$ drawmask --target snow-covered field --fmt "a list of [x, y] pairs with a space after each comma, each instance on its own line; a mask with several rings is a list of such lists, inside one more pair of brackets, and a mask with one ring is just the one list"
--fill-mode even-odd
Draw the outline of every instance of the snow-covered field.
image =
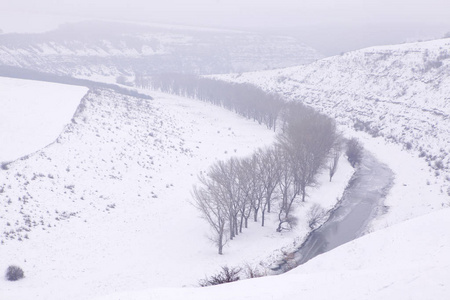
[[91, 91], [83, 99], [74, 118], [54, 143], [22, 160], [16, 161], [0, 172], [1, 203], [0, 222], [3, 230], [0, 234], [0, 270], [6, 270], [7, 265], [16, 264], [23, 268], [26, 278], [17, 282], [0, 281], [0, 299], [86, 299], [126, 291], [136, 291], [151, 288], [194, 286], [205, 276], [216, 272], [222, 265], [241, 266], [245, 263], [257, 265], [262, 261], [268, 264], [279, 257], [283, 250], [292, 248], [308, 233], [305, 215], [310, 206], [317, 202], [327, 209], [332, 208], [343, 191], [353, 171], [345, 159], [341, 159], [338, 172], [330, 184], [325, 173], [321, 177], [321, 187], [311, 191], [306, 205], [296, 210], [301, 222], [295, 231], [280, 234], [275, 232], [276, 214], [270, 214], [265, 228], [255, 224], [225, 247], [223, 256], [217, 255], [215, 247], [206, 239], [209, 229], [190, 202], [192, 185], [197, 182], [197, 174], [207, 169], [214, 161], [234, 156], [246, 156], [258, 148], [274, 142], [274, 133], [259, 125], [218, 107], [198, 101], [162, 94], [151, 93], [155, 100], [143, 100], [116, 94], [109, 91]]
[[14, 79], [4, 77], [0, 77], [0, 140], [2, 141], [0, 149], [0, 162], [5, 162], [14, 160], [38, 150], [53, 142], [63, 130], [65, 125], [69, 123], [81, 99], [87, 91], [87, 88], [35, 81]]

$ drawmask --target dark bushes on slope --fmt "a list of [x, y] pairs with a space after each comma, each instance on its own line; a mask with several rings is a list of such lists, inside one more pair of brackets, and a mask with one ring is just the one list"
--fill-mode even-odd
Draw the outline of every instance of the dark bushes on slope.
[[347, 143], [347, 148], [346, 153], [348, 160], [352, 166], [353, 167], [354, 167], [361, 162], [363, 153], [363, 148], [359, 142], [356, 138], [351, 138]]
[[237, 281], [240, 279], [239, 274], [241, 272], [241, 268], [237, 268], [237, 267], [230, 268], [227, 266], [222, 266], [222, 270], [218, 273], [204, 279], [199, 282], [199, 285], [203, 287], [222, 284]]
[[21, 268], [17, 266], [12, 265], [8, 267], [6, 273], [6, 279], [9, 281], [16, 281], [23, 278], [24, 277], [24, 273], [22, 269]]

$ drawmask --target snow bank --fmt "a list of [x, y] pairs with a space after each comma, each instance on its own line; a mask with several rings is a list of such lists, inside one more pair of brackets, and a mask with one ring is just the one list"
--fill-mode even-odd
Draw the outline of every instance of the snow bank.
[[63, 130], [65, 125], [69, 123], [81, 99], [87, 91], [87, 88], [58, 84], [0, 77], [0, 140], [2, 145], [0, 148], [0, 162], [11, 161], [36, 151], [46, 146], [54, 141]]
[[285, 299], [357, 299], [448, 299], [450, 288], [448, 281], [450, 274], [450, 256], [448, 252], [450, 245], [450, 234], [447, 229], [450, 225], [450, 209], [444, 209], [367, 235], [321, 255], [288, 273], [282, 275], [242, 281], [230, 284], [206, 288], [159, 289], [117, 294], [96, 298], [94, 300], [118, 300], [181, 299], [186, 300], [219, 299], [249, 299], [262, 300]]

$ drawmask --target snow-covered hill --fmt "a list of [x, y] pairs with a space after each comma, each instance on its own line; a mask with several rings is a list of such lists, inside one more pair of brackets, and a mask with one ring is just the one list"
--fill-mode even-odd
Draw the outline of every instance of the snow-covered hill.
[[368, 149], [376, 154], [380, 160], [385, 162], [396, 172], [396, 182], [386, 202], [389, 213], [380, 219], [378, 226], [382, 227], [438, 209], [450, 200], [450, 38], [426, 42], [368, 48], [320, 60], [309, 65], [271, 71], [217, 76], [223, 79], [240, 82], [251, 82], [268, 91], [279, 93], [291, 100], [300, 101], [336, 119], [339, 126], [348, 136], [355, 135], [363, 141]]
[[36, 34], [0, 34], [0, 65], [12, 66], [78, 77], [114, 81], [121, 75], [133, 77], [135, 73], [142, 74], [149, 74], [169, 72], [200, 74], [225, 73], [270, 69], [297, 65], [311, 62], [322, 57], [318, 52], [291, 37], [273, 36], [244, 32], [219, 30], [209, 30], [192, 28], [137, 25], [124, 23], [86, 22], [65, 25], [51, 32]]
[[334, 180], [330, 183], [325, 173], [320, 179], [321, 187], [310, 191], [308, 203], [296, 211], [300, 221], [296, 230], [281, 234], [276, 232], [276, 213], [269, 214], [266, 227], [254, 224], [238, 238], [227, 245], [222, 256], [217, 255], [215, 247], [207, 239], [208, 227], [194, 207], [190, 204], [192, 185], [197, 182], [197, 175], [219, 159], [251, 154], [256, 148], [273, 143], [274, 133], [264, 127], [226, 110], [203, 102], [151, 92], [155, 100], [145, 100], [122, 95], [106, 90], [91, 91], [83, 98], [73, 119], [53, 144], [20, 160], [15, 161], [0, 170], [0, 270], [5, 270], [8, 265], [15, 264], [24, 269], [26, 278], [17, 282], [8, 282], [3, 279], [0, 288], [0, 299], [18, 297], [22, 299], [86, 299], [119, 291], [140, 290], [152, 287], [180, 287], [184, 285], [195, 285], [206, 275], [214, 273], [223, 265], [240, 266], [247, 262], [257, 265], [261, 260], [277, 259], [282, 247], [293, 247], [297, 236], [300, 242], [308, 232], [306, 212], [313, 203], [318, 203], [326, 209], [333, 207], [344, 189], [353, 170], [343, 159]]
[[69, 122], [81, 99], [87, 91], [87, 88], [66, 85], [15, 79], [0, 77], [0, 141], [2, 141], [0, 149], [0, 162], [7, 162], [12, 161], [29, 154], [42, 148], [53, 142], [63, 130], [65, 125]]
[[430, 166], [438, 169], [450, 167], [450, 38], [427, 42], [370, 48], [320, 60], [306, 66], [263, 72], [234, 75], [221, 77], [234, 81], [254, 83], [269, 91], [281, 93], [289, 99], [301, 101], [335, 118], [341, 124], [369, 132], [373, 136], [381, 136], [386, 139], [401, 143], [425, 155], [430, 162]]

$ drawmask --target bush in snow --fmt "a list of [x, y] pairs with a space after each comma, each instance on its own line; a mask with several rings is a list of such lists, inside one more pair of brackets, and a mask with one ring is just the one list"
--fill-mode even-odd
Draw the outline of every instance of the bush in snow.
[[8, 166], [10, 162], [1, 162], [0, 164], [0, 168], [3, 170], [8, 170], [9, 168], [9, 166]]
[[22, 269], [21, 268], [17, 266], [12, 265], [8, 267], [6, 273], [6, 279], [9, 281], [16, 281], [23, 278], [24, 277], [24, 273]]
[[245, 277], [250, 279], [251, 278], [257, 278], [265, 276], [267, 276], [267, 274], [264, 269], [264, 267], [261, 268], [262, 264], [261, 266], [253, 266], [247, 263], [247, 264], [244, 265], [244, 269]]
[[204, 279], [199, 282], [199, 285], [203, 287], [222, 284], [237, 281], [241, 278], [237, 275], [241, 272], [241, 268], [230, 268], [227, 266], [222, 266], [222, 270], [218, 273]]
[[316, 204], [314, 204], [309, 211], [307, 216], [308, 224], [309, 228], [313, 230], [318, 226], [316, 225], [322, 224], [327, 216], [325, 211], [320, 205]]

